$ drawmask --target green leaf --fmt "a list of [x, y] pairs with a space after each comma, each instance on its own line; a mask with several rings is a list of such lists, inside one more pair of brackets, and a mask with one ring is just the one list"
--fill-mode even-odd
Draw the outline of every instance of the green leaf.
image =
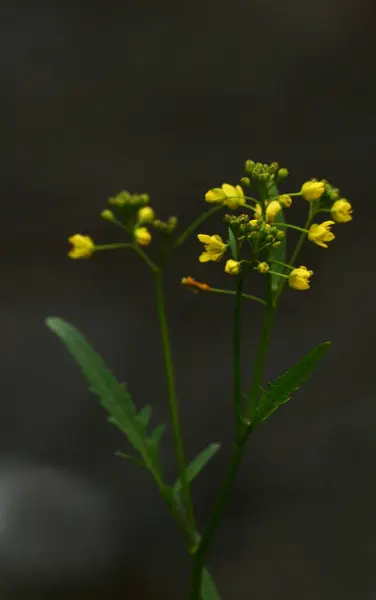
[[228, 226], [229, 241], [232, 257], [235, 261], [236, 260], [238, 259], [237, 242], [236, 238], [231, 228], [229, 227]]
[[254, 424], [259, 423], [264, 421], [276, 411], [279, 407], [290, 399], [292, 393], [297, 390], [304, 381], [308, 379], [329, 350], [330, 342], [323, 342], [313, 349], [301, 359], [298, 363], [288, 370], [273, 383], [269, 383], [258, 404]]
[[212, 578], [208, 570], [204, 567], [202, 574], [202, 579], [201, 592], [202, 600], [220, 600], [220, 597], [216, 587]]
[[150, 421], [152, 413], [152, 408], [150, 405], [146, 405], [143, 409], [142, 408], [136, 417], [136, 418], [145, 430], [148, 425]]
[[[191, 482], [201, 471], [206, 465], [214, 456], [220, 448], [220, 443], [212, 443], [199, 454], [188, 466], [186, 471], [186, 475], [188, 482]], [[182, 484], [180, 478], [178, 478], [174, 486], [175, 494], [178, 495], [181, 493], [182, 488]]]
[[[271, 269], [275, 272], [284, 274], [285, 268], [277, 263], [273, 263], [273, 259], [282, 262], [286, 262], [286, 236], [277, 248], [271, 248], [270, 253], [270, 257]], [[278, 289], [280, 285], [281, 281], [281, 277], [277, 275], [271, 274], [271, 284], [272, 292], [275, 293]], [[269, 201], [270, 199], [275, 198], [279, 195], [278, 190], [275, 184], [274, 184], [269, 187], [267, 196]], [[273, 222], [273, 226], [279, 227], [278, 226], [279, 223], [285, 223], [283, 208], [277, 214]], [[284, 228], [280, 228], [281, 230], [285, 232]]]
[[166, 425], [161, 424], [156, 427], [152, 433], [149, 439], [150, 442], [157, 445], [159, 444], [166, 428]]
[[145, 427], [151, 415], [150, 407], [146, 407], [137, 414], [131, 397], [124, 383], [119, 383], [102, 359], [87, 342], [80, 332], [71, 325], [60, 319], [51, 317], [46, 320], [47, 327], [57, 335], [80, 366], [90, 388], [99, 398], [102, 406], [109, 413], [109, 421], [121, 430], [127, 437], [132, 446], [139, 452], [146, 467], [155, 475], [160, 475], [155, 458], [156, 454], [155, 449], [151, 451], [145, 431]]

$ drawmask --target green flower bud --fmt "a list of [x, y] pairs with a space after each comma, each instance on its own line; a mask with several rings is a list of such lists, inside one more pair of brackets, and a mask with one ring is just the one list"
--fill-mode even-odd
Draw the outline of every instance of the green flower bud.
[[250, 174], [252, 174], [254, 169], [255, 165], [254, 161], [250, 160], [247, 160], [245, 163], [245, 171]]
[[281, 242], [279, 241], [277, 241], [273, 243], [271, 247], [274, 248], [276, 248], [280, 246], [281, 244]]
[[269, 166], [269, 173], [271, 174], [276, 174], [279, 168], [278, 162], [272, 162]]
[[284, 168], [280, 168], [278, 172], [278, 176], [280, 179], [284, 179], [288, 177], [289, 176], [289, 172], [288, 169]]
[[281, 230], [279, 230], [276, 235], [276, 240], [283, 240], [285, 237], [285, 232]]
[[240, 184], [244, 186], [245, 187], [249, 187], [251, 184], [249, 177], [242, 177], [240, 180]]

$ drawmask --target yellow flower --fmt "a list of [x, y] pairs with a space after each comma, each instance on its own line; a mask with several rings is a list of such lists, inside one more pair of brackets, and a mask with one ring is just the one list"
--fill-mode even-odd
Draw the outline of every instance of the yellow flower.
[[226, 197], [226, 196], [225, 192], [220, 188], [214, 188], [210, 190], [205, 194], [205, 198], [206, 202], [211, 203], [218, 203], [222, 204]]
[[139, 223], [152, 223], [155, 219], [155, 214], [153, 209], [149, 206], [145, 206], [145, 207], [139, 209], [137, 217]]
[[335, 222], [340, 223], [344, 223], [348, 222], [352, 220], [352, 207], [350, 203], [347, 199], [342, 198], [334, 202], [331, 209], [331, 214]]
[[233, 210], [236, 209], [240, 206], [247, 204], [245, 199], [243, 190], [240, 185], [234, 186], [226, 183], [222, 185], [222, 189], [226, 196], [226, 198], [223, 203]]
[[328, 246], [326, 242], [332, 241], [336, 237], [330, 230], [330, 226], [334, 225], [334, 221], [329, 221], [324, 222], [320, 224], [313, 224], [310, 228], [308, 234], [308, 239], [314, 243], [322, 247], [327, 248]]
[[[273, 200], [266, 205], [266, 218], [267, 222], [272, 222], [282, 207], [279, 201], [277, 200]], [[256, 204], [254, 216], [257, 218], [261, 218], [262, 216], [262, 208], [260, 204]]]
[[310, 278], [313, 274], [313, 271], [309, 270], [304, 266], [300, 266], [299, 268], [295, 268], [290, 272], [288, 280], [289, 286], [295, 289], [300, 290], [305, 290], [310, 288]]
[[73, 259], [88, 258], [92, 255], [95, 250], [95, 245], [92, 239], [88, 236], [84, 236], [80, 234], [76, 234], [68, 238], [70, 243], [71, 243], [73, 247], [68, 254], [69, 257]]
[[275, 218], [279, 211], [280, 211], [282, 207], [279, 201], [275, 200], [273, 200], [267, 205], [266, 210], [266, 217], [268, 222], [272, 222]]
[[261, 273], [267, 273], [269, 270], [269, 265], [265, 262], [260, 262], [257, 267], [257, 270]]
[[235, 275], [239, 274], [241, 268], [241, 264], [237, 261], [232, 259], [228, 259], [226, 263], [225, 268], [225, 272], [231, 275]]
[[220, 236], [216, 235], [198, 234], [198, 238], [201, 243], [205, 244], [205, 251], [200, 255], [199, 260], [201, 262], [207, 262], [212, 261], [219, 262], [222, 258], [227, 248], [227, 244], [225, 244]]
[[137, 243], [143, 246], [146, 246], [150, 244], [152, 237], [149, 231], [144, 227], [139, 227], [141, 228], [136, 228], [134, 231], [134, 237]]
[[106, 209], [100, 213], [100, 214], [103, 219], [109, 221], [113, 221], [114, 219], [114, 215], [113, 211]]
[[286, 194], [278, 197], [278, 200], [281, 205], [286, 208], [287, 208], [291, 207], [292, 203], [292, 200], [290, 196]]
[[206, 202], [211, 203], [224, 204], [228, 206], [233, 210], [246, 203], [243, 190], [240, 185], [234, 186], [224, 183], [221, 188], [214, 188], [210, 190], [206, 193], [205, 198]]
[[324, 182], [319, 182], [316, 180], [312, 180], [303, 184], [302, 189], [301, 187], [301, 192], [304, 198], [308, 201], [312, 201], [317, 199], [321, 197], [324, 192], [325, 185]]

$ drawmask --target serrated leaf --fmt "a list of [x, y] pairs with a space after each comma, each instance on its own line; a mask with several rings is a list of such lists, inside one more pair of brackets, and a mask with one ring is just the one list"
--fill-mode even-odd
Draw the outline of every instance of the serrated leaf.
[[212, 578], [208, 570], [204, 568], [202, 573], [202, 577], [201, 592], [202, 600], [220, 600], [220, 597], [216, 587]]
[[156, 445], [159, 445], [167, 425], [161, 424], [154, 429], [149, 439], [149, 441]]
[[[220, 443], [212, 443], [199, 454], [188, 466], [186, 471], [186, 475], [188, 482], [191, 482], [201, 471], [206, 465], [214, 456], [220, 448]], [[175, 494], [179, 495], [182, 489], [182, 484], [180, 478], [178, 478], [174, 486]]]
[[126, 453], [124, 453], [120, 451], [116, 451], [114, 455], [134, 463], [141, 467], [145, 468], [145, 465], [142, 460], [135, 457]]
[[103, 407], [109, 413], [109, 421], [116, 426], [125, 434], [132, 445], [141, 455], [146, 467], [155, 472], [154, 458], [150, 452], [148, 447], [144, 430], [142, 424], [137, 418], [133, 401], [124, 383], [119, 383], [102, 359], [88, 343], [82, 334], [71, 325], [59, 318], [47, 318], [46, 323], [50, 330], [57, 335], [80, 366], [91, 390], [98, 396]]
[[269, 383], [258, 404], [254, 424], [259, 423], [264, 421], [283, 404], [289, 400], [293, 392], [297, 390], [303, 382], [307, 380], [319, 364], [327, 352], [330, 346], [330, 342], [325, 342], [318, 345], [302, 358], [298, 363], [288, 370], [273, 383]]
[[236, 261], [238, 257], [237, 246], [237, 241], [235, 236], [231, 228], [229, 226], [228, 229], [229, 241], [232, 257]]
[[145, 430], [150, 421], [152, 413], [152, 408], [150, 405], [146, 405], [136, 416], [136, 418]]

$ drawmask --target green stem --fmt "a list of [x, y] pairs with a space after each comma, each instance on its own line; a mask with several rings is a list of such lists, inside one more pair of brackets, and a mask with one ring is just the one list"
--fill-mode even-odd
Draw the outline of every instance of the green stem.
[[186, 240], [188, 236], [198, 228], [200, 224], [204, 222], [207, 218], [214, 214], [223, 208], [223, 204], [217, 205], [209, 210], [201, 214], [175, 241], [175, 246], [179, 246]]
[[130, 243], [113, 243], [109, 244], [96, 245], [94, 249], [100, 251], [105, 250], [112, 250], [122, 248], [134, 248], [134, 244]]
[[234, 328], [233, 345], [233, 399], [235, 414], [236, 435], [238, 436], [242, 425], [242, 403], [241, 380], [241, 316], [243, 280], [243, 276], [241, 273], [237, 278], [235, 296]]
[[[210, 287], [210, 292], [221, 294], [230, 295], [236, 295], [236, 291], [223, 289], [215, 288]], [[249, 294], [243, 293], [241, 294], [242, 298], [253, 300], [263, 305], [267, 304], [266, 303], [265, 300], [262, 299], [256, 296], [251, 295]]]
[[173, 367], [171, 349], [166, 314], [163, 287], [163, 273], [160, 271], [155, 271], [155, 280], [157, 304], [157, 309], [161, 335], [166, 374], [169, 404], [173, 435], [177, 459], [179, 477], [181, 482], [187, 521], [191, 538], [194, 538], [196, 529], [193, 505], [189, 484], [187, 478], [186, 465], [180, 423]]
[[286, 223], [284, 223], [278, 222], [278, 227], [282, 227], [289, 228], [305, 233], [306, 235], [308, 232], [307, 228], [302, 228], [298, 226]]
[[276, 259], [273, 258], [269, 261], [272, 263], [280, 265], [285, 267], [288, 268], [292, 269], [293, 267], [290, 265], [281, 261], [276, 260]]
[[274, 315], [274, 311], [270, 277], [265, 277], [266, 295], [266, 305], [263, 312], [263, 318], [259, 344], [255, 361], [250, 390], [247, 400], [246, 411], [246, 418], [251, 422], [253, 420], [257, 405], [257, 400], [259, 393], [263, 375], [264, 368], [273, 320]]
[[204, 560], [213, 542], [216, 531], [228, 502], [238, 471], [250, 430], [247, 430], [246, 434], [240, 442], [235, 444], [231, 455], [226, 477], [217, 496], [209, 522], [196, 552], [192, 557], [192, 565], [191, 586], [189, 600], [201, 600], [201, 595], [202, 573], [204, 565]]
[[[306, 238], [307, 232], [315, 213], [313, 209], [311, 203], [309, 206], [309, 212], [307, 220], [305, 225], [304, 230], [301, 234], [297, 244], [294, 250], [288, 263], [289, 266], [294, 266], [294, 265], [299, 254], [303, 244]], [[274, 300], [274, 306], [276, 307], [279, 298], [283, 290], [286, 283], [286, 279], [281, 279], [280, 285], [275, 295]]]

